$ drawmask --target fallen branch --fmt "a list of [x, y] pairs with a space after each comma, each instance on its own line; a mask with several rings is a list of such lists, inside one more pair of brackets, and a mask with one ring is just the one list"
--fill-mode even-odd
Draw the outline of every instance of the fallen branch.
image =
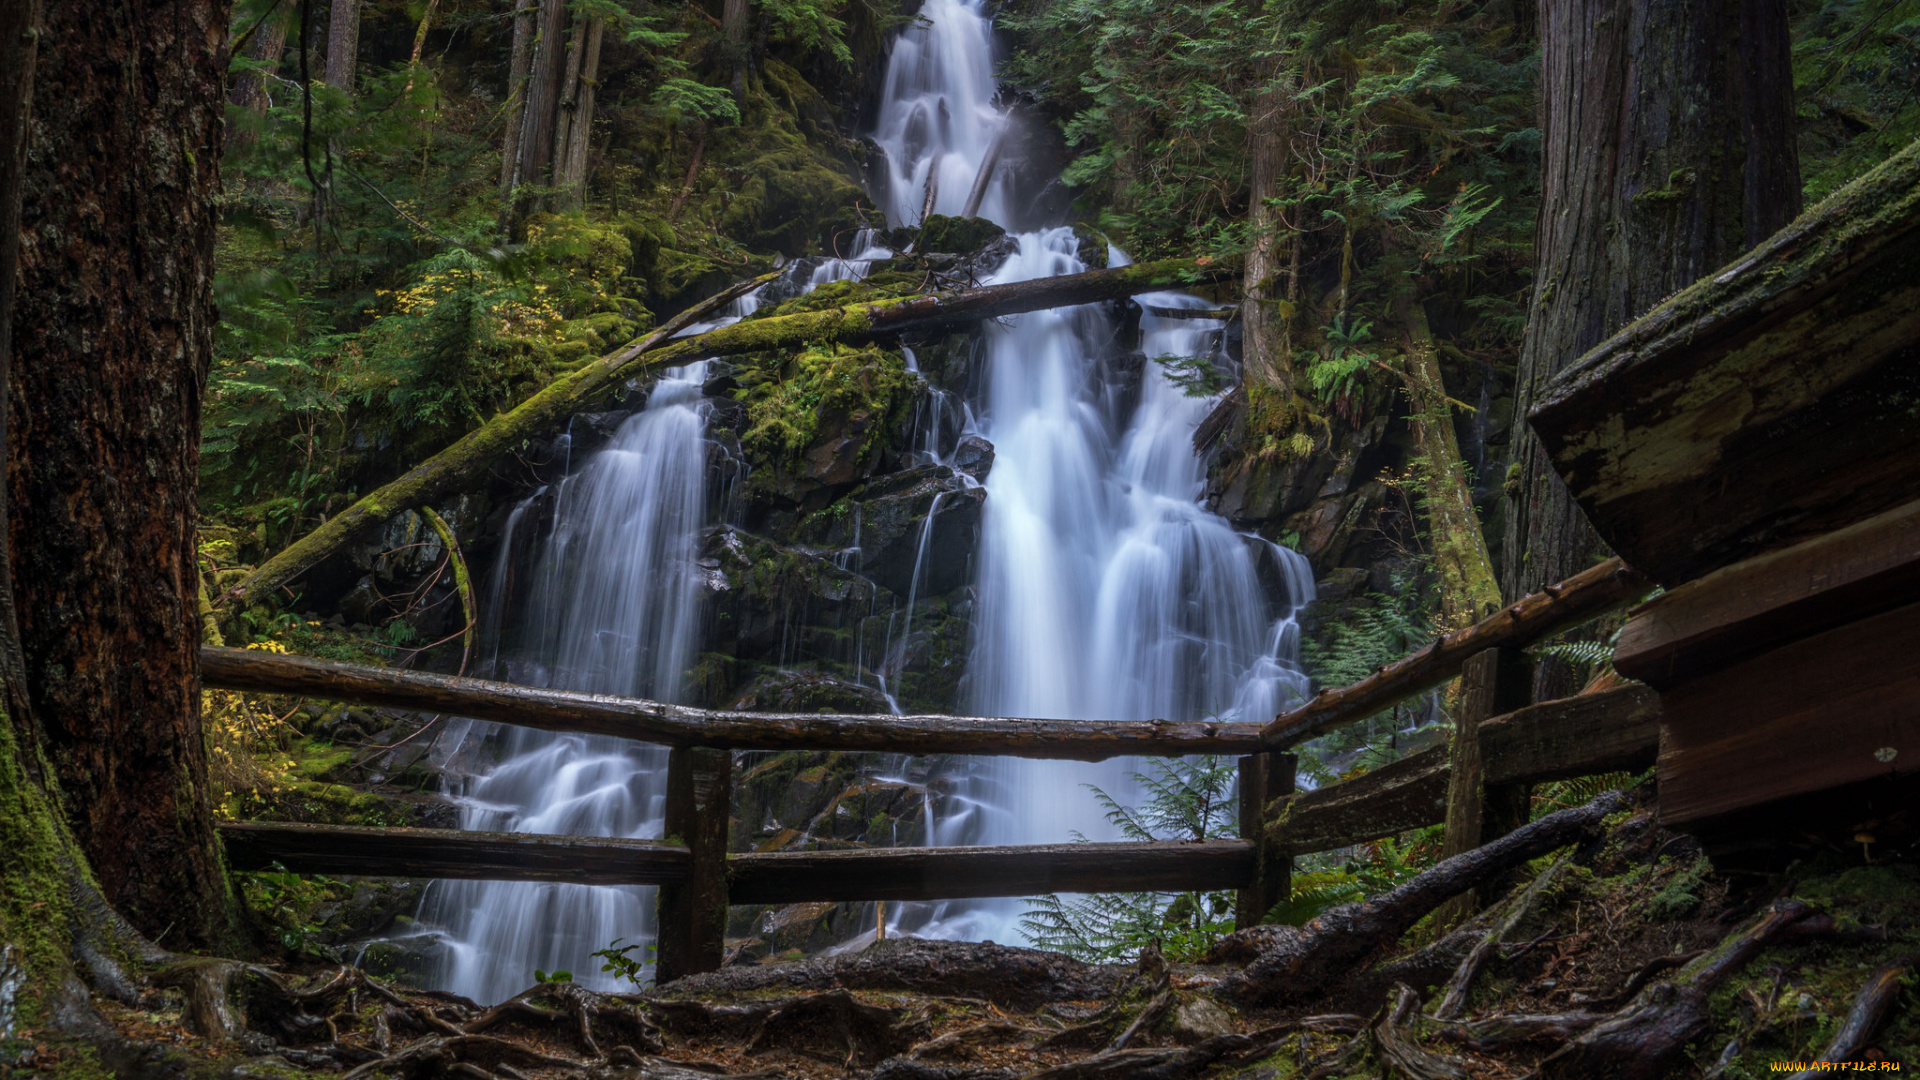
[[1275, 934], [1265, 951], [1243, 970], [1220, 980], [1214, 994], [1240, 1005], [1262, 1005], [1307, 999], [1341, 979], [1399, 939], [1406, 930], [1445, 901], [1494, 876], [1597, 833], [1603, 818], [1630, 805], [1627, 794], [1609, 791], [1581, 807], [1556, 812], [1478, 848], [1443, 861], [1388, 892], [1364, 901], [1333, 907], [1303, 927]]
[[721, 355], [792, 349], [819, 342], [864, 342], [880, 336], [969, 323], [994, 316], [1110, 300], [1186, 284], [1226, 268], [1188, 259], [1173, 259], [1056, 277], [745, 321], [678, 341], [672, 336], [768, 278], [754, 279], [681, 314], [657, 330], [558, 379], [515, 408], [491, 420], [390, 483], [380, 487], [262, 564], [225, 595], [230, 603], [265, 597], [324, 560], [357, 536], [402, 513], [478, 484], [495, 462], [528, 439], [555, 428], [611, 386], [661, 368]]
[[[1833, 1064], [1857, 1060], [1900, 992], [1902, 979], [1920, 962], [1920, 954], [1910, 954], [1885, 963], [1870, 974], [1841, 1026], [1817, 1061], [1818, 1064]], [[1831, 1069], [1809, 1068], [1795, 1074], [1792, 1080], [1802, 1080], [1831, 1073]]]

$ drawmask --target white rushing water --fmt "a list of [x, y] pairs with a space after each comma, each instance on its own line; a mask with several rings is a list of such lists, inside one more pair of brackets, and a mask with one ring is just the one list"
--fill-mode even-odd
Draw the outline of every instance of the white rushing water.
[[[531, 587], [514, 591], [529, 598], [527, 609], [509, 613], [523, 633], [500, 673], [519, 683], [676, 701], [680, 698], [700, 619], [695, 558], [705, 515], [705, 408], [700, 399], [706, 364], [669, 371], [655, 386], [644, 409], [624, 422], [609, 444], [559, 484]], [[597, 988], [616, 988], [591, 953], [618, 939], [651, 941], [653, 889], [525, 883], [441, 881], [430, 886], [419, 921], [439, 933], [446, 946], [432, 984], [490, 1004], [531, 986], [535, 969], [572, 971], [575, 980]], [[614, 738], [551, 734], [524, 728], [474, 723], [441, 739], [452, 754], [499, 761], [457, 787], [462, 829], [644, 838], [661, 836], [666, 750]], [[513, 531], [527, 527], [524, 505], [511, 521], [488, 602], [500, 605], [514, 549]]]
[[[994, 447], [979, 560], [968, 709], [977, 715], [1104, 719], [1269, 718], [1307, 686], [1298, 670], [1297, 609], [1312, 598], [1312, 574], [1299, 554], [1238, 532], [1199, 505], [1205, 478], [1191, 436], [1216, 399], [1190, 397], [1151, 360], [1139, 374], [1138, 404], [1126, 401], [1126, 373], [1100, 352], [1114, 332], [1103, 309], [1087, 307], [1030, 313], [1000, 320], [986, 329], [987, 379], [975, 422]], [[887, 207], [896, 224], [918, 221], [931, 175], [937, 176], [935, 212], [958, 213], [1009, 116], [994, 107], [990, 21], [977, 5], [961, 0], [930, 0], [921, 11], [926, 23], [903, 34], [892, 57], [876, 140], [888, 156]], [[1124, 760], [1096, 764], [993, 758], [976, 761], [932, 835], [935, 843], [1023, 844], [1115, 836], [1088, 784], [1128, 803], [1139, 796], [1128, 776], [1143, 763]], [[1017, 941], [1020, 900], [906, 906], [896, 918], [896, 931]], [[1018, 250], [993, 276], [998, 283], [1085, 271], [1070, 227], [1018, 234]], [[1207, 355], [1214, 350], [1219, 321], [1142, 316], [1140, 349], [1147, 357]], [[1004, 168], [994, 170], [980, 213], [1006, 224], [1013, 198]], [[1149, 308], [1205, 307], [1195, 298], [1170, 293], [1141, 298]], [[1271, 605], [1261, 581], [1261, 559], [1287, 595]]]
[[[1151, 360], [1131, 373], [1110, 350], [1111, 315], [1090, 307], [1024, 314], [988, 326], [985, 389], [969, 403], [936, 396], [930, 408], [960, 408], [995, 447], [982, 532], [967, 709], [981, 715], [1118, 719], [1269, 718], [1306, 684], [1297, 671], [1294, 612], [1311, 597], [1311, 577], [1299, 555], [1236, 531], [1199, 505], [1205, 476], [1190, 437], [1215, 400], [1189, 397]], [[699, 631], [697, 547], [706, 522], [704, 364], [668, 373], [610, 443], [555, 487], [549, 521], [529, 520], [548, 497], [545, 488], [513, 513], [491, 585], [489, 623], [519, 628], [491, 674], [523, 683], [678, 701]], [[989, 162], [980, 215], [1008, 224], [1017, 197], [993, 147], [1013, 119], [995, 104], [990, 20], [966, 0], [927, 0], [922, 23], [901, 35], [890, 61], [875, 140], [887, 154], [887, 192], [878, 193], [894, 224], [916, 224], [932, 190], [935, 213], [960, 214]], [[470, 768], [457, 790], [464, 829], [636, 837], [660, 836], [665, 751], [621, 740], [553, 735], [487, 724], [464, 724], [442, 737], [440, 754]], [[419, 924], [446, 944], [433, 984], [491, 1004], [526, 988], [536, 968], [567, 970], [588, 986], [612, 988], [591, 953], [615, 940], [652, 941], [652, 889], [443, 881], [430, 888]], [[1129, 800], [1134, 760], [1091, 764], [987, 758], [968, 763], [930, 831], [933, 844], [1019, 844], [1112, 836], [1087, 783]], [[1020, 901], [894, 905], [889, 932], [1016, 941]], [[848, 259], [808, 260], [691, 333], [728, 323], [828, 281], [864, 277], [873, 260], [891, 256], [863, 232]], [[1083, 270], [1072, 229], [1028, 231], [993, 280], [1026, 280]], [[1219, 322], [1144, 315], [1140, 347], [1147, 357], [1204, 355], [1217, 350]], [[514, 588], [515, 536], [536, 530], [534, 578]], [[1159, 309], [1202, 307], [1197, 299], [1170, 292], [1143, 299]], [[911, 592], [917, 594], [928, 538], [922, 533]]]

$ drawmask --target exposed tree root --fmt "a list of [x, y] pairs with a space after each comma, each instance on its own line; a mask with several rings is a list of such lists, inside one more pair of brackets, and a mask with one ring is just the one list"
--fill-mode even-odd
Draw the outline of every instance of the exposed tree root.
[[1542, 1080], [1641, 1080], [1666, 1076], [1685, 1047], [1705, 1033], [1711, 1023], [1707, 997], [1765, 947], [1785, 939], [1809, 937], [1808, 933], [1791, 934], [1791, 928], [1811, 914], [1807, 905], [1797, 900], [1776, 901], [1752, 926], [1733, 935], [1683, 970], [1679, 980], [1656, 982], [1639, 991], [1631, 1002], [1546, 1058], [1539, 1067]]
[[1503, 905], [1502, 914], [1474, 948], [1461, 962], [1434, 1011], [1435, 1019], [1448, 1020], [1458, 1017], [1464, 1008], [1473, 981], [1486, 962], [1506, 938], [1531, 911], [1542, 892], [1567, 864], [1562, 858], [1544, 871], [1520, 894]]
[[[1920, 954], [1912, 954], [1887, 962], [1873, 971], [1857, 996], [1845, 1020], [1817, 1061], [1830, 1064], [1858, 1059], [1899, 993], [1902, 979], [1920, 962]], [[1794, 1080], [1827, 1074], [1827, 1070], [1808, 1069], [1795, 1074]]]
[[1470, 1080], [1470, 1075], [1463, 1063], [1449, 1057], [1430, 1052], [1420, 1047], [1412, 1027], [1419, 1010], [1419, 995], [1408, 986], [1397, 987], [1395, 1004], [1372, 1032], [1380, 1058], [1398, 1073], [1414, 1080]]
[[1264, 951], [1244, 969], [1221, 980], [1214, 990], [1219, 997], [1242, 1006], [1270, 1005], [1302, 1000], [1319, 995], [1400, 938], [1409, 927], [1448, 899], [1532, 859], [1596, 834], [1604, 817], [1629, 806], [1628, 796], [1616, 792], [1603, 795], [1586, 805], [1556, 812], [1479, 848], [1447, 859], [1389, 892], [1370, 899], [1333, 908], [1302, 927], [1270, 935]]

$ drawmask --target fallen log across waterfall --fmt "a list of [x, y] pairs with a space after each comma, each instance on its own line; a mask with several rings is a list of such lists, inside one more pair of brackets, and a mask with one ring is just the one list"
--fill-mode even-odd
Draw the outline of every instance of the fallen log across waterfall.
[[749, 320], [678, 340], [673, 335], [719, 309], [719, 300], [736, 298], [765, 280], [748, 281], [668, 322], [657, 330], [558, 379], [511, 410], [495, 417], [396, 479], [376, 489], [260, 565], [225, 594], [226, 602], [247, 602], [269, 596], [362, 534], [399, 514], [478, 484], [497, 461], [529, 438], [558, 427], [614, 385], [655, 370], [715, 356], [794, 348], [821, 342], [857, 343], [908, 332], [962, 325], [997, 316], [1118, 299], [1192, 284], [1229, 269], [1226, 263], [1203, 259], [1169, 259], [1082, 273]]

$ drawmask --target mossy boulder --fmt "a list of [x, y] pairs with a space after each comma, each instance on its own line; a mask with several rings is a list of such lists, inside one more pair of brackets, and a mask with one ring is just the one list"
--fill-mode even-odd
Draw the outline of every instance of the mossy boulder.
[[834, 344], [817, 346], [735, 377], [740, 386], [733, 395], [748, 407], [748, 426], [739, 439], [753, 469], [750, 482], [758, 493], [808, 508], [823, 506], [840, 493], [873, 474], [898, 430], [919, 383], [899, 353], [870, 346], [856, 348]]
[[915, 251], [926, 253], [933, 252], [966, 255], [980, 251], [1007, 234], [1001, 226], [982, 218], [959, 218], [936, 214], [928, 217], [920, 227]]

